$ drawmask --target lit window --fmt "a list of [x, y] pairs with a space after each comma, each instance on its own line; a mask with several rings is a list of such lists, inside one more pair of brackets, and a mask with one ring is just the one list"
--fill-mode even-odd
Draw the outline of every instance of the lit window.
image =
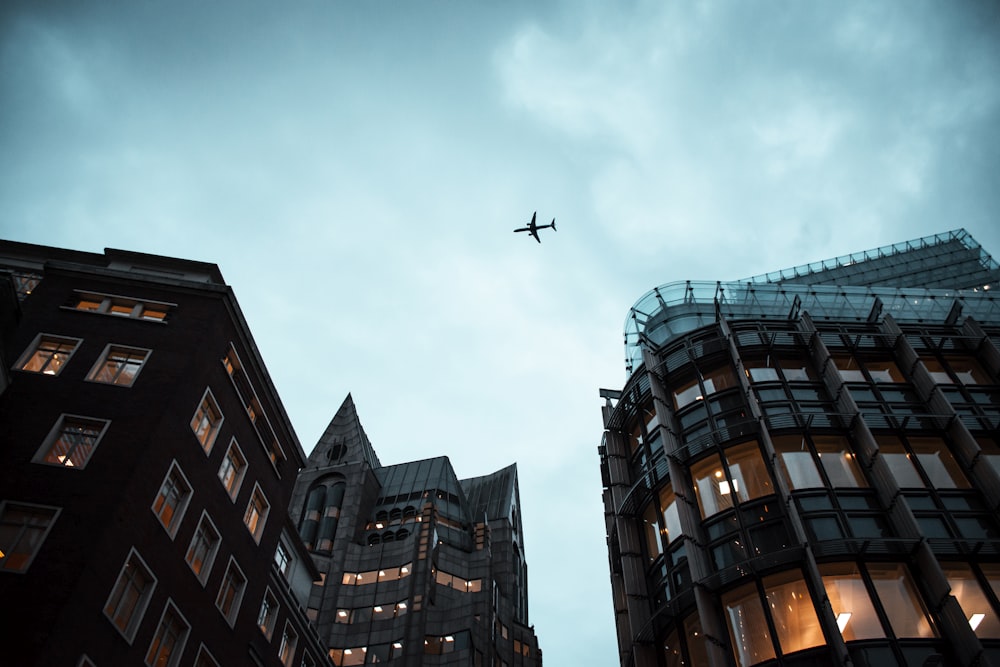
[[824, 484], [820, 476], [811, 451], [806, 440], [803, 436], [797, 435], [793, 436], [774, 436], [773, 442], [778, 458], [778, 467], [785, 477], [790, 489], [813, 488], [823, 488]]
[[782, 652], [786, 654], [826, 644], [823, 633], [809, 590], [800, 570], [793, 570], [766, 577], [763, 582], [766, 593], [767, 606], [771, 614]]
[[929, 480], [931, 486], [935, 488], [969, 488], [969, 483], [947, 445], [942, 439], [933, 437], [910, 437], [908, 440], [910, 447], [916, 455], [917, 460]]
[[100, 358], [88, 375], [87, 379], [91, 381], [122, 386], [132, 386], [139, 372], [151, 353], [150, 350], [114, 345], [108, 345]]
[[56, 508], [3, 501], [0, 505], [0, 572], [25, 572], [40, 549], [60, 510]]
[[156, 583], [155, 578], [134, 549], [130, 553], [118, 577], [104, 608], [105, 615], [131, 644]]
[[163, 481], [152, 506], [152, 510], [157, 516], [163, 526], [172, 537], [175, 535], [192, 494], [191, 486], [177, 464], [173, 462], [166, 476]]
[[838, 370], [842, 380], [845, 382], [868, 382], [856, 360], [851, 355], [845, 354], [838, 354], [830, 356], [832, 361]]
[[88, 292], [77, 292], [68, 307], [74, 310], [106, 314], [119, 317], [152, 321], [165, 321], [175, 305], [167, 303], [140, 300], [131, 298]]
[[151, 667], [174, 667], [179, 661], [190, 627], [172, 602], [168, 602], [146, 655], [145, 664]]
[[915, 586], [905, 567], [899, 564], [880, 564], [870, 563], [867, 567], [880, 600], [897, 638], [917, 637], [922, 638], [931, 638], [936, 636], [936, 632], [930, 623], [928, 614], [918, 594]]
[[58, 375], [67, 363], [82, 341], [81, 339], [39, 334], [14, 367], [20, 370], [50, 375]]
[[33, 459], [34, 462], [80, 469], [85, 467], [98, 443], [109, 425], [109, 421], [63, 414]]
[[244, 592], [247, 580], [235, 561], [231, 558], [224, 575], [216, 601], [216, 605], [231, 627], [234, 623]]
[[951, 587], [951, 592], [956, 598], [977, 637], [995, 639], [1000, 637], [1000, 622], [969, 565], [957, 563], [941, 564], [945, 574]]
[[206, 582], [220, 542], [220, 536], [207, 514], [203, 513], [189, 546], [185, 559], [202, 584]]
[[858, 466], [857, 459], [854, 455], [847, 439], [839, 436], [812, 436], [813, 443], [818, 453], [820, 462], [830, 481], [832, 487], [868, 487], [867, 482]]
[[725, 455], [728, 462], [724, 469], [719, 455], [713, 455], [691, 466], [691, 475], [695, 482], [695, 489], [704, 518], [734, 506], [735, 502], [742, 502], [773, 493], [773, 486], [755, 440], [726, 449]]
[[199, 650], [193, 667], [219, 667], [217, 662], [207, 649], [203, 643], [199, 648]]
[[234, 437], [222, 462], [218, 474], [220, 480], [225, 488], [231, 499], [235, 500], [243, 480], [246, 470], [246, 461]]
[[900, 487], [904, 488], [911, 487], [925, 487], [924, 483], [912, 460], [912, 456], [905, 448], [898, 437], [886, 435], [877, 435], [876, 439], [878, 444], [879, 454], [887, 463], [893, 476]]
[[748, 667], [772, 659], [776, 657], [763, 608], [755, 584], [751, 583], [724, 594], [722, 599], [731, 641], [737, 662], [740, 667]]
[[887, 360], [866, 360], [865, 365], [873, 382], [878, 383], [902, 383], [906, 381], [897, 365], [893, 361]]
[[269, 504], [259, 486], [255, 485], [255, 487], [248, 504], [244, 517], [244, 522], [256, 541], [259, 542], [266, 520], [269, 510]]
[[205, 393], [191, 421], [191, 428], [206, 453], [210, 452], [223, 420], [221, 411], [210, 389], [206, 389]]
[[263, 597], [257, 620], [257, 624], [260, 630], [269, 640], [272, 636], [278, 612], [278, 603], [276, 599], [268, 588]]
[[293, 667], [294, 656], [296, 649], [298, 637], [297, 633], [291, 625], [287, 621], [282, 636], [278, 652], [279, 658], [285, 667]]
[[826, 593], [829, 599], [838, 627], [845, 641], [849, 641], [884, 638], [885, 634], [856, 564], [850, 563], [829, 563], [820, 565], [820, 571]]

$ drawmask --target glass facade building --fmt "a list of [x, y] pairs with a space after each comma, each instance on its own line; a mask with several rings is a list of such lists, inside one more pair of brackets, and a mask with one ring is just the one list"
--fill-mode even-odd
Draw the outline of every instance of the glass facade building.
[[603, 390], [605, 435], [599, 448], [615, 617], [621, 665], [748, 667], [755, 665], [1000, 665], [1000, 381], [1000, 303], [1000, 267], [963, 229], [735, 282], [667, 284], [650, 291], [631, 309], [625, 324], [627, 382], [622, 390]]

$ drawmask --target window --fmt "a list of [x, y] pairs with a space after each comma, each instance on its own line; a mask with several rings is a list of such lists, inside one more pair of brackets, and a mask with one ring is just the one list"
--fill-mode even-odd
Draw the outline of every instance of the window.
[[219, 667], [217, 662], [207, 649], [203, 643], [199, 648], [199, 650], [193, 667]]
[[270, 640], [273, 633], [278, 611], [278, 603], [276, 599], [269, 589], [264, 594], [258, 615], [257, 624], [262, 633]]
[[152, 352], [146, 349], [134, 348], [117, 345], [108, 345], [97, 362], [91, 370], [87, 377], [88, 381], [124, 386], [132, 386], [139, 372]]
[[361, 585], [404, 578], [410, 575], [412, 567], [412, 563], [408, 563], [401, 566], [361, 572], [344, 572], [342, 579], [342, 585]]
[[279, 541], [274, 556], [274, 561], [279, 570], [286, 579], [288, 579], [291, 565], [291, 556], [289, 550], [282, 541]]
[[[867, 486], [847, 440], [839, 436], [811, 436], [811, 441], [802, 435], [774, 436], [773, 441], [778, 458], [778, 468], [786, 478], [791, 489], [816, 488], [825, 488], [820, 474], [820, 468], [824, 471], [832, 487], [862, 487]], [[819, 467], [813, 453], [814, 448], [818, 457]]]
[[762, 458], [756, 441], [750, 441], [727, 449], [725, 453], [728, 463], [724, 467], [720, 456], [715, 454], [693, 465], [691, 471], [703, 518], [732, 507], [736, 499], [742, 502], [773, 493], [773, 487]]
[[808, 588], [800, 570], [792, 570], [767, 577], [763, 581], [767, 603], [774, 625], [782, 652], [786, 654], [826, 644], [818, 617]]
[[282, 636], [278, 652], [279, 658], [285, 667], [293, 667], [294, 657], [297, 645], [298, 635], [290, 623], [286, 622]]
[[944, 440], [933, 437], [908, 437], [905, 444], [900, 438], [889, 435], [876, 435], [880, 453], [886, 460], [900, 487], [923, 487], [927, 486], [920, 474], [921, 470], [927, 477], [931, 488], [969, 488], [969, 483]]
[[80, 469], [85, 467], [110, 422], [103, 420], [64, 414], [60, 418], [33, 459], [34, 462]]
[[152, 506], [152, 510], [172, 539], [176, 534], [177, 530], [192, 495], [192, 489], [186, 478], [176, 462], [173, 462], [161, 486]]
[[134, 636], [156, 584], [155, 579], [146, 565], [136, 551], [132, 549], [118, 577], [104, 608], [104, 613], [130, 644]]
[[210, 452], [223, 420], [221, 411], [210, 389], [206, 389], [202, 399], [191, 421], [191, 428], [206, 453]]
[[740, 667], [747, 667], [776, 657], [763, 608], [755, 584], [751, 583], [740, 587], [723, 595], [722, 599], [731, 641], [737, 662]]
[[216, 606], [226, 619], [231, 627], [234, 622], [242, 599], [246, 584], [246, 579], [236, 562], [231, 558], [224, 575], [216, 601]]
[[19, 360], [15, 366], [19, 370], [50, 375], [58, 375], [81, 343], [82, 339], [39, 334]]
[[204, 586], [207, 579], [220, 542], [219, 534], [207, 513], [203, 513], [188, 549], [185, 559], [189, 566]]
[[139, 300], [132, 298], [90, 292], [76, 291], [68, 307], [74, 310], [106, 314], [120, 317], [150, 321], [165, 321], [176, 304]]
[[931, 638], [937, 635], [930, 623], [927, 612], [924, 608], [915, 586], [905, 567], [900, 564], [872, 564], [866, 565], [892, 628], [898, 638], [916, 637], [923, 638]]
[[145, 664], [151, 667], [174, 667], [179, 661], [190, 627], [172, 602], [168, 601], [161, 619], [147, 652]]
[[244, 522], [254, 539], [259, 543], [264, 527], [269, 510], [269, 504], [259, 486], [255, 485], [244, 516]]
[[951, 588], [951, 593], [955, 596], [963, 610], [972, 630], [981, 638], [1000, 639], [1000, 621], [985, 595], [970, 566], [959, 563], [946, 563], [941, 565]]
[[234, 502], [237, 496], [245, 474], [247, 465], [245, 457], [239, 447], [235, 437], [231, 442], [218, 472], [218, 476], [230, 497]]
[[0, 571], [16, 573], [27, 571], [60, 512], [58, 508], [11, 502], [0, 502]]

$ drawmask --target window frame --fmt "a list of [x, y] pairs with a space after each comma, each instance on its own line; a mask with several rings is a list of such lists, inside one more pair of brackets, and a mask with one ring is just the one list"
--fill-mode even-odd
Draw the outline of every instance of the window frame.
[[[235, 504], [245, 478], [248, 467], [248, 462], [246, 457], [239, 445], [235, 437], [232, 437], [229, 445], [220, 465], [217, 475], [220, 482], [233, 503]], [[225, 468], [230, 459], [230, 452], [235, 451], [242, 461], [242, 465], [235, 477], [231, 488], [227, 486], [223, 474]]]
[[[103, 614], [116, 629], [125, 639], [128, 644], [132, 645], [147, 610], [158, 580], [136, 549], [132, 547], [111, 587], [109, 595], [102, 608]], [[126, 570], [133, 557], [137, 560], [149, 581], [148, 585], [141, 590], [137, 601], [130, 614], [124, 628], [120, 627], [117, 621], [117, 612], [123, 595], [118, 593], [118, 599], [115, 603], [114, 613], [109, 613], [108, 609], [116, 595], [119, 585], [125, 575]]]
[[[152, 354], [152, 349], [136, 347], [114, 343], [108, 343], [86, 376], [85, 381], [99, 384], [129, 388], [133, 386], [139, 375]], [[143, 354], [142, 358], [128, 383], [120, 383], [116, 380], [123, 376], [122, 368], [119, 368], [113, 381], [108, 381], [97, 379], [98, 374], [102, 371], [110, 355], [118, 351], [123, 351], [127, 354]]]
[[[84, 339], [73, 337], [39, 332], [15, 363], [13, 369], [22, 372], [57, 377], [68, 364], [82, 343]], [[64, 352], [65, 358], [59, 365], [53, 374], [44, 371], [52, 361], [51, 356], [40, 370], [34, 370], [25, 368], [38, 352], [41, 345], [47, 341], [52, 341], [61, 344], [73, 344], [72, 349], [68, 352]], [[57, 351], [53, 356], [61, 353]]]
[[[184, 557], [185, 561], [203, 586], [205, 586], [209, 577], [222, 541], [221, 533], [215, 525], [207, 511], [203, 510], [198, 522], [193, 533]], [[206, 523], [215, 534], [215, 539], [202, 559], [201, 568], [196, 571], [194, 566], [190, 557], [196, 540], [199, 536], [202, 525]]]
[[[278, 658], [285, 667], [294, 667], [295, 655], [298, 649], [298, 643], [299, 635], [289, 618], [285, 623], [279, 644], [278, 653]], [[289, 641], [289, 633], [291, 633], [291, 637]]]
[[[32, 458], [32, 463], [76, 470], [84, 470], [89, 463], [111, 424], [110, 420], [67, 413], [62, 413], [53, 426]], [[62, 459], [68, 463], [51, 461], [47, 460], [54, 447], [61, 439], [67, 423], [76, 421], [93, 426], [100, 425], [100, 429], [89, 448], [86, 457], [80, 465], [73, 463], [70, 455], [78, 449], [80, 445], [74, 445]]]
[[[189, 423], [191, 430], [206, 456], [210, 455], [225, 420], [225, 416], [210, 387], [206, 388], [200, 399]], [[204, 438], [198, 434], [206, 417], [200, 415], [207, 402], [218, 416], [217, 421], [209, 421], [208, 429]]]
[[[194, 667], [219, 667], [219, 663], [214, 657], [203, 642], [199, 646], [199, 648], [195, 658]], [[209, 662], [202, 662], [207, 660]]]
[[[156, 658], [159, 654], [159, 650], [162, 646], [162, 640], [158, 643], [157, 641], [160, 637], [161, 630], [164, 626], [164, 622], [167, 617], [168, 612], [172, 611], [175, 616], [184, 625], [184, 630], [178, 636], [171, 648], [168, 661], [165, 667], [176, 667], [182, 656], [187, 640], [190, 635], [191, 626], [174, 602], [168, 598], [147, 649], [144, 664], [148, 667], [153, 667], [156, 663]], [[152, 654], [156, 645], [156, 654]]]
[[[255, 482], [253, 490], [250, 495], [243, 518], [243, 523], [250, 533], [256, 543], [260, 543], [271, 508], [271, 504], [261, 488], [259, 483]], [[263, 501], [265, 506], [263, 512], [257, 511], [257, 519], [252, 527], [250, 523], [251, 510], [255, 508], [254, 501], [259, 496]]]
[[[230, 627], [234, 627], [236, 619], [240, 610], [248, 581], [246, 576], [234, 557], [230, 556], [226, 569], [221, 580], [219, 590], [216, 595], [215, 604], [216, 609], [223, 615]], [[231, 580], [230, 573], [234, 570], [242, 580], [242, 584], [237, 589], [230, 603], [230, 608], [227, 614], [220, 605], [220, 600], [224, 591]]]
[[[90, 291], [86, 290], [74, 289], [70, 304], [62, 307], [66, 310], [96, 314], [148, 322], [155, 322], [166, 324], [177, 307], [175, 303], [165, 302]], [[86, 301], [96, 305], [92, 308], [81, 308], [80, 304]], [[161, 317], [147, 315], [147, 312], [162, 313]], [[126, 315], [125, 311], [126, 307], [129, 311]]]
[[[60, 514], [63, 509], [59, 507], [5, 499], [0, 501], [0, 525], [16, 525], [12, 523], [5, 524], [3, 520], [6, 510], [11, 506], [47, 510], [52, 512], [33, 549], [22, 567], [16, 569], [6, 567], [7, 560], [14, 554], [19, 552], [15, 552], [12, 547], [0, 557], [0, 572], [15, 574], [19, 574], [27, 572], [40, 551]], [[30, 524], [20, 523], [16, 544], [20, 542]], [[0, 545], [1, 548], [9, 545]]]
[[[193, 487], [176, 460], [173, 460], [167, 472], [157, 490], [150, 508], [157, 517], [159, 523], [165, 529], [172, 540], [176, 537], [179, 528], [193, 495]], [[160, 501], [164, 487], [175, 471], [187, 487], [187, 491], [175, 508], [170, 520], [169, 525], [164, 522], [162, 515], [163, 504], [158, 511], [157, 505]]]
[[272, 639], [277, 625], [277, 621], [280, 610], [280, 604], [277, 598], [272, 592], [269, 585], [261, 599], [256, 623], [258, 628], [268, 641]]

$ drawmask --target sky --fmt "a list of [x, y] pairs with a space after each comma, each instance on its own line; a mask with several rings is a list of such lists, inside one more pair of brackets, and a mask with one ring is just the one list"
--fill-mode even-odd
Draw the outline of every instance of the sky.
[[[555, 0], [495, 2], [344, 0], [276, 2], [11, 2], [0, 7], [0, 238], [94, 252], [115, 248], [217, 263], [232, 286], [305, 451], [309, 452], [349, 391], [383, 465], [447, 454], [463, 479], [518, 463], [529, 578], [529, 611], [548, 665], [617, 664], [597, 449], [602, 435], [600, 387], [620, 389], [626, 380], [622, 328], [630, 307], [653, 286], [680, 280], [733, 280], [962, 227], [1000, 257], [1000, 3], [983, 1], [696, 2]], [[513, 232], [537, 211], [540, 223], [556, 218], [557, 231], [541, 231], [543, 243]]]

